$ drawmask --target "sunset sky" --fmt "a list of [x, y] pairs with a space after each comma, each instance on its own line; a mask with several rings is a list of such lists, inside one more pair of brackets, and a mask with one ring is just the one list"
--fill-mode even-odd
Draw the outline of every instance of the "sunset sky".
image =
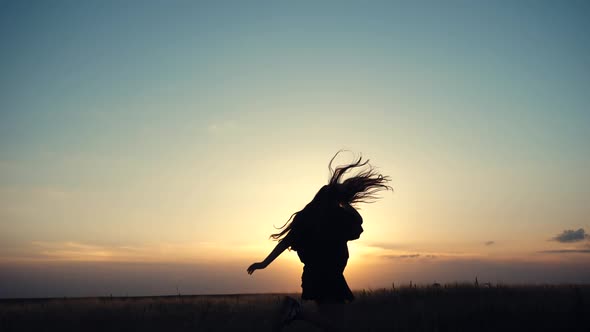
[[345, 149], [335, 162], [347, 163], [360, 153], [390, 179], [395, 192], [384, 192], [379, 202], [359, 206], [365, 231], [359, 240], [349, 243], [351, 257], [345, 274], [352, 289], [388, 287], [392, 284], [473, 281], [477, 275], [481, 282], [590, 282], [590, 3], [586, 1], [247, 1], [1, 1], [0, 16], [0, 297], [18, 297], [233, 293], [300, 291], [301, 266], [295, 252], [286, 252], [268, 268], [247, 276], [246, 266], [265, 257], [275, 244], [267, 237], [307, 203], [328, 179], [328, 161], [338, 150]]

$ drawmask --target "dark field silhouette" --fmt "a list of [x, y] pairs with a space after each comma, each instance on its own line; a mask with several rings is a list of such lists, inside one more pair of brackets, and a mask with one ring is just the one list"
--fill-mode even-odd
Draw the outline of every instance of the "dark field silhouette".
[[[452, 285], [405, 287], [354, 292], [356, 300], [343, 308], [342, 317], [351, 331], [590, 331], [590, 285], [494, 285], [490, 287], [477, 287], [471, 284], [454, 284]], [[135, 297], [128, 298], [112, 297], [94, 298], [0, 300], [0, 331], [229, 331], [268, 331], [271, 327], [269, 317], [284, 294], [252, 294], [246, 295]], [[302, 321], [293, 321], [283, 331], [319, 331], [308, 323]], [[314, 310], [313, 302], [303, 304]]]

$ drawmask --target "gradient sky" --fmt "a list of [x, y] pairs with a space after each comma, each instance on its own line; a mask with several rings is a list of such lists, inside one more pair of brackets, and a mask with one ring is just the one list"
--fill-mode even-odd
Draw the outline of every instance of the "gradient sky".
[[[298, 291], [301, 266], [294, 252], [287, 252], [267, 269], [248, 276], [244, 271], [251, 262], [262, 260], [275, 244], [267, 236], [307, 203], [328, 178], [327, 162], [340, 148], [362, 154], [391, 179], [395, 192], [388, 192], [375, 204], [359, 206], [365, 221], [363, 237], [350, 244], [351, 257], [346, 275], [352, 288], [383, 287], [396, 283], [484, 279], [494, 282], [590, 282], [590, 144], [590, 5], [585, 1], [382, 1], [213, 2], [183, 1], [0, 1], [0, 297], [126, 294], [137, 295], [185, 293], [222, 293]], [[352, 161], [353, 153], [343, 153], [338, 162]]]

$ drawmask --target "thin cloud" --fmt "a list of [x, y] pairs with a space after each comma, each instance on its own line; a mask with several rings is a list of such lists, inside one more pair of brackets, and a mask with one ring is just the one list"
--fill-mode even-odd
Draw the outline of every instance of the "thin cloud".
[[[206, 261], [210, 259], [204, 253], [213, 251], [222, 252], [225, 250], [223, 244], [210, 242], [188, 243], [181, 244], [171, 243], [156, 243], [133, 246], [129, 245], [106, 245], [75, 242], [39, 242], [31, 242], [29, 248], [22, 248], [32, 260], [47, 261], [74, 261], [97, 262], [182, 262]], [[253, 249], [246, 246], [235, 246], [242, 251], [252, 251]], [[5, 257], [0, 256], [0, 262]]]
[[582, 228], [579, 229], [574, 231], [575, 230], [565, 230], [560, 234], [557, 235], [550, 240], [553, 240], [562, 243], [569, 243], [582, 241], [586, 239], [590, 238], [590, 236], [584, 232], [586, 231]]
[[408, 259], [427, 258], [432, 259], [437, 257], [437, 255], [429, 254], [419, 254], [415, 253], [417, 254], [411, 254], [391, 255], [386, 255], [382, 256], [383, 258], [390, 259]]
[[486, 246], [490, 246], [495, 244], [495, 241], [488, 241], [483, 244]]
[[377, 242], [367, 245], [370, 247], [387, 250], [394, 250], [407, 249], [407, 247], [403, 245], [399, 244], [390, 243], [382, 242]]
[[538, 251], [538, 253], [547, 254], [555, 254], [574, 253], [590, 254], [590, 249], [561, 249], [559, 250], [548, 250]]
[[[132, 257], [137, 259], [137, 253], [142, 250], [130, 247], [114, 247], [74, 242], [33, 242], [32, 244], [38, 256], [46, 259], [53, 260], [76, 261], [112, 261], [127, 260]], [[149, 257], [147, 254], [142, 259]]]
[[420, 254], [406, 254], [402, 255], [387, 255], [383, 257], [385, 257], [391, 259], [402, 259], [413, 258], [417, 258], [421, 256]]

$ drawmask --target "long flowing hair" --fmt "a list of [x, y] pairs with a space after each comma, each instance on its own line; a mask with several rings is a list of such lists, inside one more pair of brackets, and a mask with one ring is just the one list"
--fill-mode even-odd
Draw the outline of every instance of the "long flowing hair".
[[[354, 162], [334, 168], [332, 166], [333, 161], [343, 150], [339, 150], [331, 159], [328, 166], [330, 173], [330, 179], [327, 185], [324, 185], [316, 194], [310, 203], [308, 203], [304, 209], [294, 213], [291, 216], [283, 226], [276, 228], [281, 230], [280, 232], [270, 235], [271, 239], [279, 241], [283, 239], [291, 230], [294, 225], [298, 222], [298, 218], [304, 211], [308, 211], [316, 207], [329, 204], [354, 205], [358, 203], [371, 203], [380, 198], [377, 193], [383, 190], [394, 190], [388, 184], [390, 180], [389, 176], [385, 176], [381, 174], [370, 164], [368, 159], [364, 161], [360, 155]], [[359, 169], [358, 173], [348, 178], [344, 179], [344, 175], [354, 169]]]

